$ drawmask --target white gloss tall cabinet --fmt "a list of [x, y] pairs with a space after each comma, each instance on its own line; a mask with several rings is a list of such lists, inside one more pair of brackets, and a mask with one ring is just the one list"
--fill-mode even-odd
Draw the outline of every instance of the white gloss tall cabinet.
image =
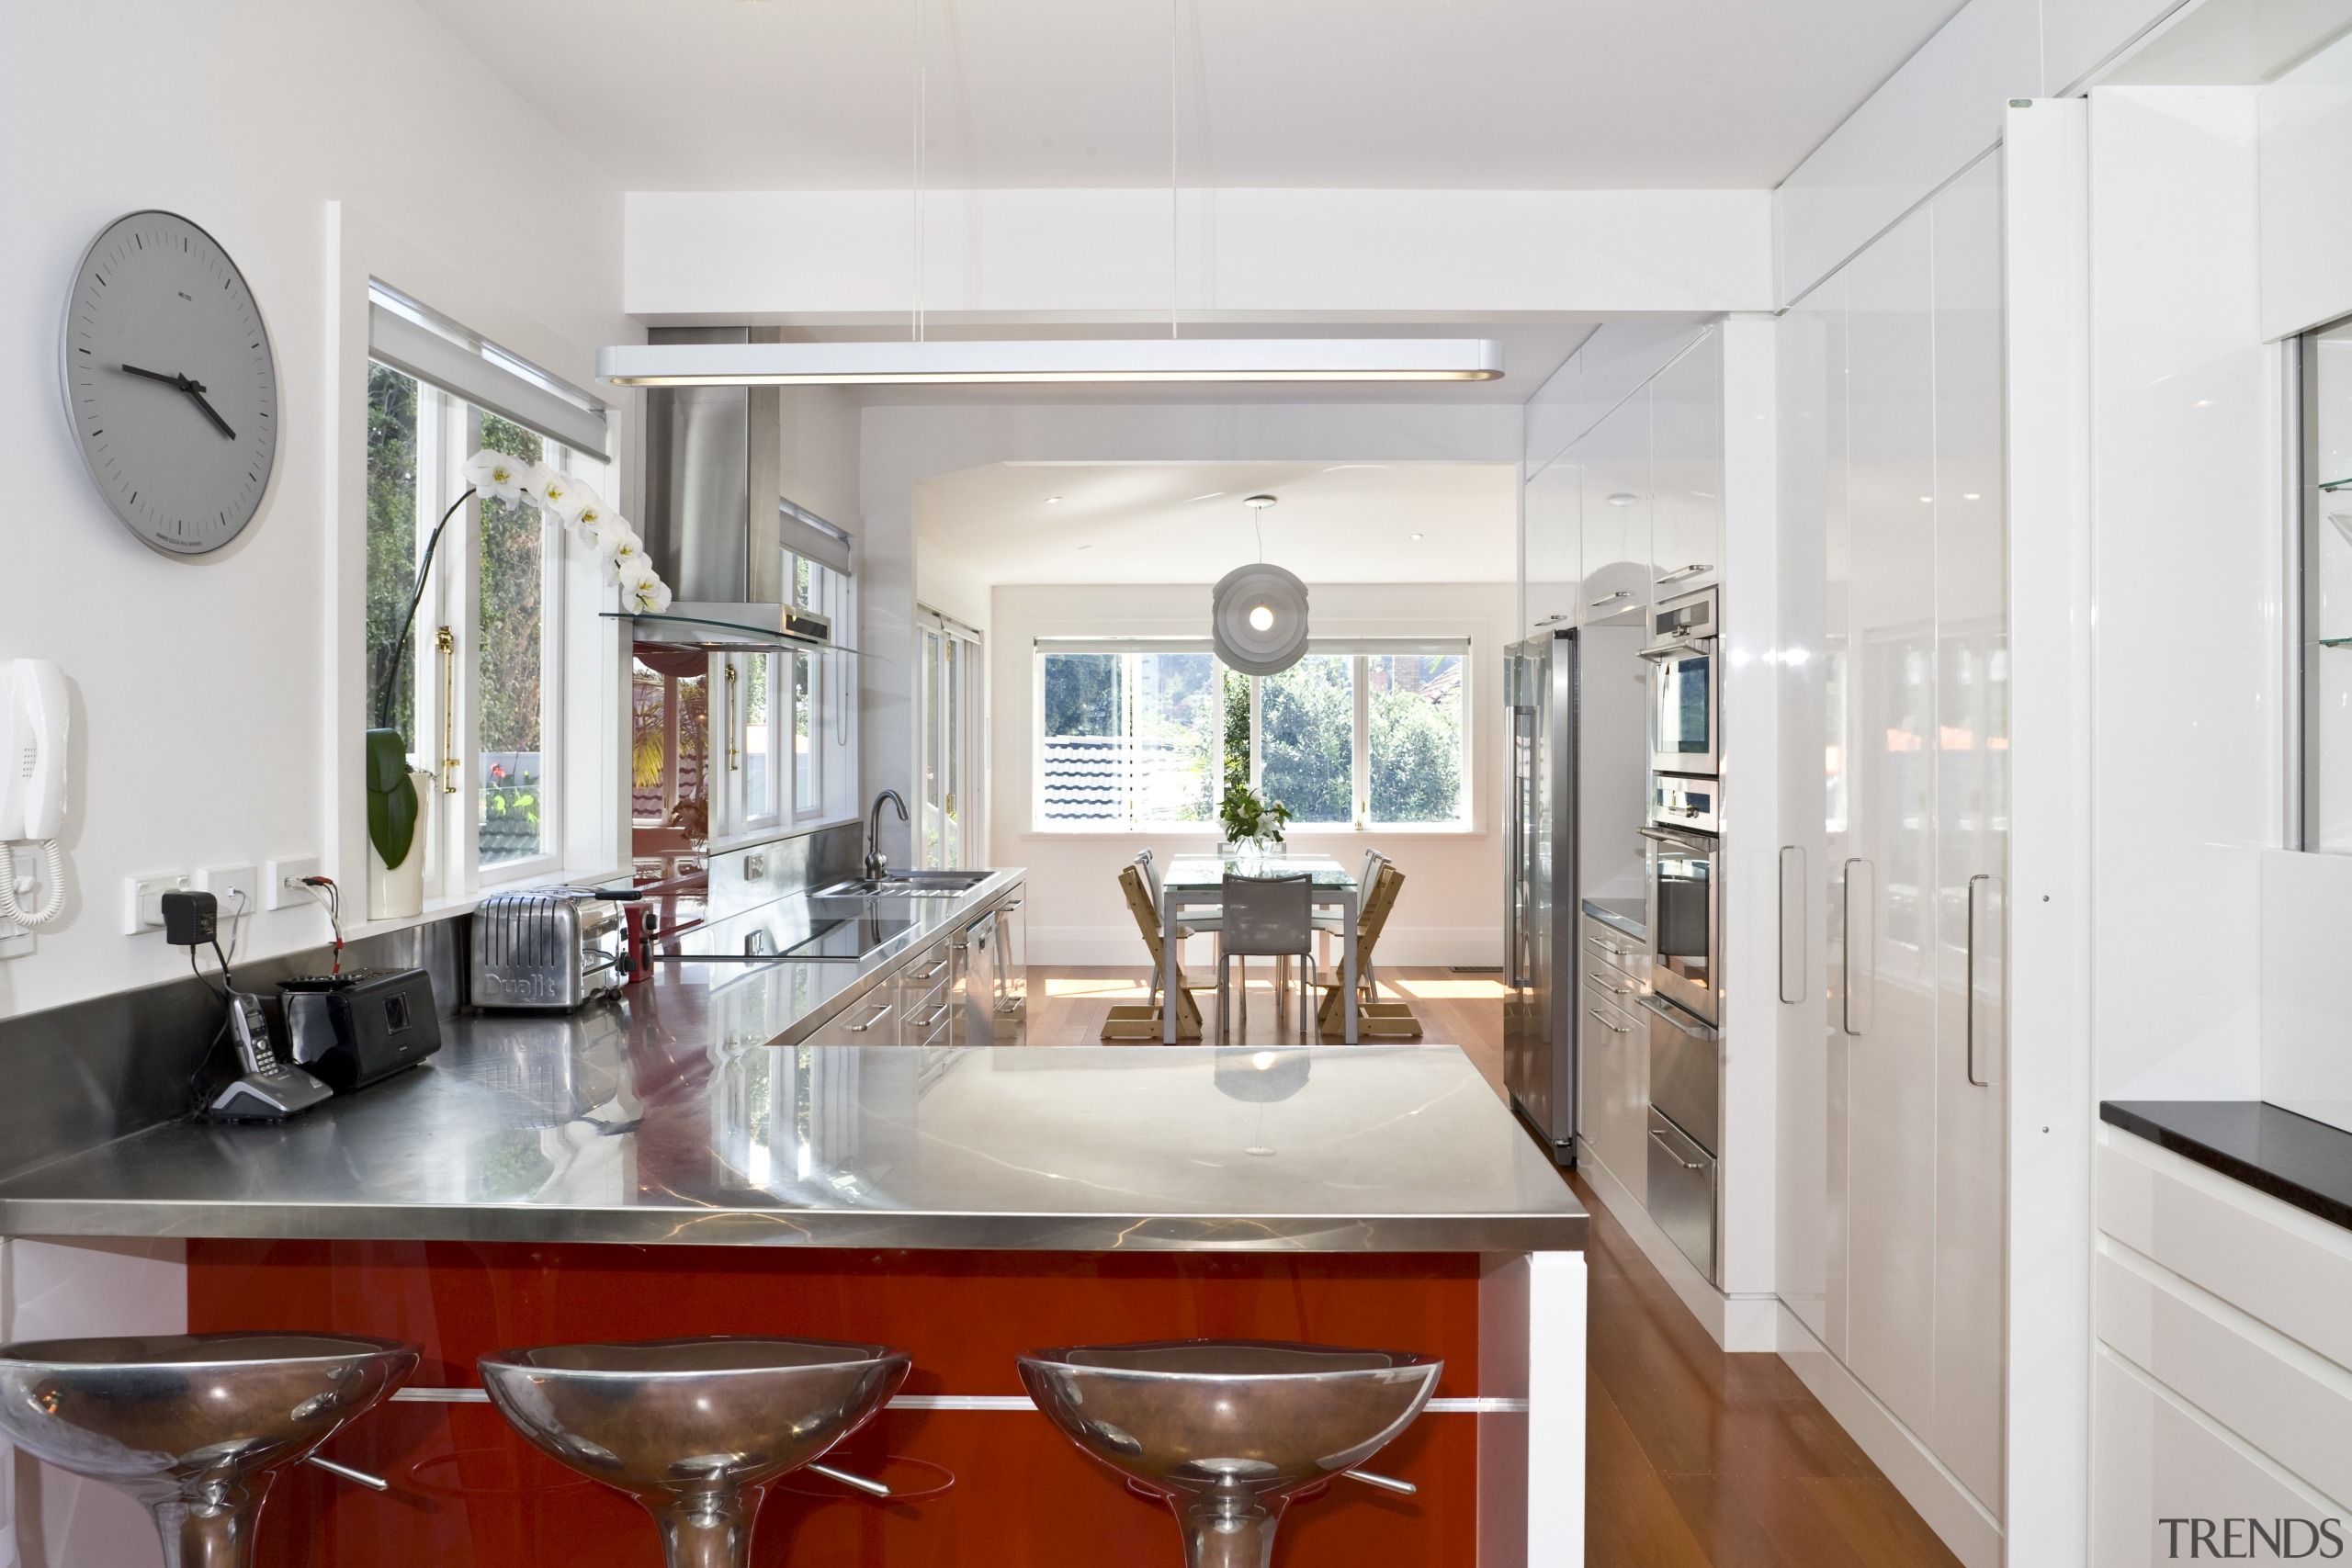
[[2003, 1557], [2006, 1168], [2003, 953], [2009, 820], [2000, 157], [1996, 152], [1974, 165], [1798, 301], [1782, 319], [1779, 342], [1784, 749], [1784, 867], [1802, 883], [1787, 902], [1785, 1001], [1803, 1019], [1781, 1035], [1779, 1247], [1783, 1353], [1971, 1568]]

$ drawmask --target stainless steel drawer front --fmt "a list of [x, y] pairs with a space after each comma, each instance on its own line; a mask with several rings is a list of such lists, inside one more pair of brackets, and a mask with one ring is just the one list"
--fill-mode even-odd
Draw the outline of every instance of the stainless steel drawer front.
[[1647, 1209], [1654, 1222], [1712, 1284], [1718, 1281], [1718, 1161], [1653, 1105], [1648, 1117], [1647, 1173]]
[[1711, 1154], [1720, 1149], [1721, 1051], [1715, 1032], [1654, 997], [1642, 999], [1648, 1032], [1650, 1102], [1666, 1112], [1690, 1137]]

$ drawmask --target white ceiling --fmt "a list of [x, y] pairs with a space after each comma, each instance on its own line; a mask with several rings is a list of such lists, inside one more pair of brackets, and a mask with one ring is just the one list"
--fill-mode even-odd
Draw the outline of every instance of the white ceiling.
[[1263, 558], [1292, 570], [1309, 583], [1511, 581], [1516, 576], [1517, 474], [1514, 465], [1435, 462], [1366, 464], [1242, 462], [1238, 463], [995, 464], [930, 479], [916, 489], [916, 526], [926, 547], [946, 553], [985, 584], [1212, 583], [1233, 567], [1259, 558], [1259, 543], [1244, 497], [1263, 492], [1279, 498], [1263, 516]]
[[917, 5], [925, 6], [930, 184], [977, 187], [1159, 186], [1169, 179], [1171, 16], [1182, 178], [1187, 186], [1514, 189], [1772, 187], [1955, 11], [1957, 0], [419, 0], [521, 96], [636, 189], [891, 188], [910, 185]]

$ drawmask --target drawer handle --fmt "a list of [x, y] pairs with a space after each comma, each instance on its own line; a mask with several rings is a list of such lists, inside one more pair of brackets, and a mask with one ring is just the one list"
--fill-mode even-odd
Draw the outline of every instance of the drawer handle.
[[948, 1006], [943, 1005], [932, 1012], [929, 1016], [914, 1021], [914, 1028], [926, 1029], [934, 1025], [949, 1012]]
[[949, 965], [949, 960], [943, 958], [929, 968], [910, 975], [909, 978], [915, 980], [927, 980], [934, 977], [945, 971]]
[[1667, 572], [1657, 579], [1657, 583], [1661, 585], [1683, 580], [1713, 570], [1712, 563], [1690, 563]]
[[1630, 590], [1619, 590], [1608, 595], [1589, 602], [1589, 607], [1596, 609], [1604, 607], [1617, 601], [1627, 599], [1632, 596]]
[[1588, 1013], [1605, 1027], [1621, 1033], [1632, 1032], [1631, 1031], [1611, 1021], [1608, 1017], [1596, 1009], [1589, 1009]]
[[1615, 987], [1598, 972], [1589, 972], [1589, 976], [1606, 989], [1616, 995], [1623, 996], [1631, 996], [1634, 993], [1629, 988]]
[[893, 1009], [895, 1004], [891, 1002], [885, 1002], [878, 1005], [877, 1009], [865, 1022], [848, 1025], [847, 1032], [860, 1032], [868, 1031], [880, 1022]]
[[1661, 1133], [1654, 1129], [1649, 1132], [1649, 1137], [1655, 1142], [1679, 1165], [1687, 1171], [1698, 1171], [1704, 1168], [1703, 1165], [1683, 1160]]

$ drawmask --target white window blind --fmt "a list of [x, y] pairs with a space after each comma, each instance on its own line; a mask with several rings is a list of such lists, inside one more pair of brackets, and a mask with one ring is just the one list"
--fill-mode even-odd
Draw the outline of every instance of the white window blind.
[[609, 462], [607, 421], [602, 408], [587, 408], [502, 364], [489, 353], [469, 346], [387, 307], [380, 299], [371, 299], [369, 308], [369, 357], [599, 462]]

